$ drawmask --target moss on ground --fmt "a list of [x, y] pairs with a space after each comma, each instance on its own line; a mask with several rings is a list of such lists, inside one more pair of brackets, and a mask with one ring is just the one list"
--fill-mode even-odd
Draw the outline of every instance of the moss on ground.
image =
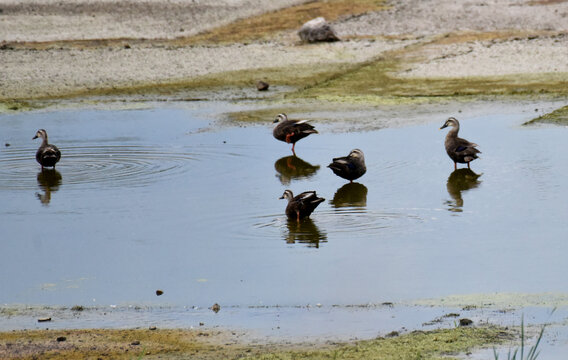
[[550, 113], [540, 116], [525, 123], [524, 125], [530, 125], [542, 123], [552, 124], [559, 125], [568, 126], [568, 105], [558, 109]]
[[431, 331], [417, 331], [404, 335], [333, 346], [315, 346], [299, 345], [290, 351], [290, 345], [248, 345], [228, 340], [219, 332], [213, 333], [205, 331], [185, 330], [45, 330], [17, 331], [0, 333], [0, 356], [4, 359], [34, 359], [39, 357], [43, 359], [89, 358], [98, 359], [166, 358], [171, 359], [232, 359], [245, 357], [251, 359], [372, 359], [448, 359], [481, 347], [488, 347], [498, 345], [507, 340], [513, 339], [516, 335], [512, 330], [490, 326], [484, 327], [460, 327]]

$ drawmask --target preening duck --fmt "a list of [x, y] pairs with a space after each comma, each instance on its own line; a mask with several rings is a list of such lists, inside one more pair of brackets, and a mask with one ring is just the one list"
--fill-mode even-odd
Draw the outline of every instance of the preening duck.
[[440, 129], [443, 129], [449, 126], [453, 128], [447, 133], [445, 140], [445, 148], [448, 155], [454, 162], [454, 168], [457, 169], [457, 163], [466, 163], [470, 169], [470, 162], [478, 158], [477, 154], [482, 152], [475, 148], [479, 145], [458, 137], [458, 133], [460, 129], [459, 121], [453, 117], [449, 117]]
[[288, 119], [287, 114], [281, 113], [275, 118], [274, 123], [277, 123], [273, 130], [273, 136], [277, 139], [284, 142], [293, 144], [292, 151], [295, 155], [295, 143], [301, 139], [310, 135], [311, 134], [318, 133], [312, 125], [308, 123], [308, 120], [298, 120]]
[[283, 194], [279, 199], [287, 199], [288, 203], [285, 212], [289, 219], [300, 221], [302, 219], [310, 216], [310, 215], [321, 202], [325, 201], [325, 199], [317, 196], [316, 191], [307, 191], [300, 194], [294, 197], [294, 196], [291, 190], [285, 190]]
[[48, 136], [46, 130], [40, 128], [32, 139], [42, 138], [43, 140], [41, 145], [38, 149], [36, 153], [36, 159], [38, 163], [42, 166], [42, 171], [44, 167], [55, 167], [55, 164], [59, 161], [61, 157], [61, 153], [59, 149], [54, 145], [48, 143]]
[[332, 163], [327, 166], [337, 175], [352, 182], [357, 179], [364, 175], [366, 171], [366, 167], [363, 152], [359, 149], [353, 149], [348, 156], [343, 157], [333, 158]]

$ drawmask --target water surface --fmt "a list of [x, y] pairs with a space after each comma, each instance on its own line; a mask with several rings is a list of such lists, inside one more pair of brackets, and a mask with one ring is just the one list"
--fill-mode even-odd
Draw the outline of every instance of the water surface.
[[[216, 302], [225, 306], [295, 306], [309, 304], [338, 305], [393, 302], [458, 294], [506, 292], [567, 292], [566, 273], [568, 192], [565, 183], [568, 167], [564, 152], [568, 129], [563, 127], [521, 127], [532, 116], [523, 111], [461, 117], [462, 136], [479, 144], [482, 158], [473, 162], [471, 171], [454, 169], [442, 146], [446, 132], [438, 130], [445, 118], [423, 125], [363, 132], [333, 131], [333, 124], [315, 124], [321, 133], [302, 140], [296, 145], [296, 157], [291, 156], [290, 145], [274, 140], [270, 118], [265, 125], [217, 126], [211, 109], [160, 107], [141, 110], [119, 111], [87, 110], [34, 112], [0, 116], [3, 147], [0, 152], [0, 223], [3, 250], [0, 256], [0, 303], [21, 304], [101, 306], [135, 304], [208, 307]], [[289, 222], [284, 216], [285, 201], [278, 199], [286, 188], [296, 193], [313, 189], [326, 199], [306, 222]], [[353, 147], [364, 150], [369, 171], [351, 185], [326, 168], [333, 157], [346, 156]], [[40, 143], [31, 139], [39, 127], [47, 129], [50, 140], [62, 150], [62, 159], [54, 171], [41, 172], [33, 156]], [[154, 290], [163, 289], [164, 295], [157, 297]]]

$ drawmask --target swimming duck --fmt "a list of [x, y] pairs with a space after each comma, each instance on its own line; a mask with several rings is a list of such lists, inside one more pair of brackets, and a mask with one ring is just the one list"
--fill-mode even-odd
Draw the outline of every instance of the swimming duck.
[[280, 115], [279, 113], [273, 122], [278, 124], [274, 127], [273, 136], [277, 139], [289, 143], [293, 143], [292, 151], [295, 155], [295, 143], [301, 139], [310, 135], [314, 133], [318, 133], [312, 125], [308, 123], [308, 120], [289, 120], [286, 114], [282, 113]]
[[470, 162], [478, 158], [477, 154], [482, 152], [475, 148], [479, 145], [458, 137], [458, 133], [461, 126], [455, 117], [449, 117], [440, 129], [443, 129], [449, 126], [454, 127], [446, 134], [445, 145], [446, 151], [448, 155], [454, 162], [454, 168], [457, 169], [457, 163], [466, 163], [470, 169]]
[[280, 199], [288, 199], [288, 204], [285, 211], [289, 219], [295, 219], [299, 221], [304, 218], [309, 217], [310, 215], [321, 202], [325, 201], [325, 199], [317, 196], [315, 191], [307, 191], [300, 194], [294, 197], [294, 196], [291, 190], [285, 190], [281, 198]]
[[350, 182], [362, 176], [366, 171], [364, 156], [363, 152], [359, 149], [353, 149], [348, 156], [343, 157], [333, 158], [333, 162], [327, 166], [335, 173], [335, 174], [345, 179], [350, 180]]
[[44, 167], [51, 167], [55, 168], [55, 164], [60, 160], [61, 154], [59, 149], [54, 145], [48, 144], [48, 136], [46, 130], [40, 128], [32, 139], [42, 138], [43, 140], [41, 145], [38, 149], [36, 153], [36, 159], [38, 163], [42, 166], [42, 171]]

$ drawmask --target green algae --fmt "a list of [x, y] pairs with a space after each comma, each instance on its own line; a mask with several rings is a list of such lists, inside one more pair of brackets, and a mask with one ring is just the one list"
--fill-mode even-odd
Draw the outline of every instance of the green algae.
[[526, 125], [530, 125], [542, 123], [558, 125], [562, 125], [564, 126], [568, 125], [568, 105], [558, 109], [544, 115], [540, 116], [523, 124]]
[[337, 348], [311, 351], [288, 351], [263, 354], [252, 359], [266, 360], [311, 359], [382, 359], [386, 360], [405, 359], [456, 359], [461, 354], [472, 351], [477, 348], [495, 346], [513, 338], [513, 331], [502, 328], [501, 327], [461, 327], [431, 331], [415, 331], [404, 335], [357, 342], [353, 344], [344, 345]]
[[[253, 345], [231, 340], [235, 336], [220, 331], [202, 330], [153, 330], [145, 329], [116, 330], [102, 329], [80, 330], [26, 330], [0, 333], [0, 352], [5, 351], [4, 356], [16, 355], [21, 359], [31, 359], [39, 357], [49, 359], [83, 358], [118, 359], [130, 359], [134, 356], [141, 356], [145, 359], [161, 358], [176, 359], [209, 359], [246, 357], [250, 359], [354, 359], [448, 359], [479, 348], [487, 348], [514, 339], [518, 331], [492, 326], [483, 327], [459, 327], [430, 331], [416, 331], [398, 336], [395, 332], [387, 337], [353, 343], [332, 345], [302, 344], [298, 345], [280, 344]], [[55, 339], [66, 338], [62, 341]]]

